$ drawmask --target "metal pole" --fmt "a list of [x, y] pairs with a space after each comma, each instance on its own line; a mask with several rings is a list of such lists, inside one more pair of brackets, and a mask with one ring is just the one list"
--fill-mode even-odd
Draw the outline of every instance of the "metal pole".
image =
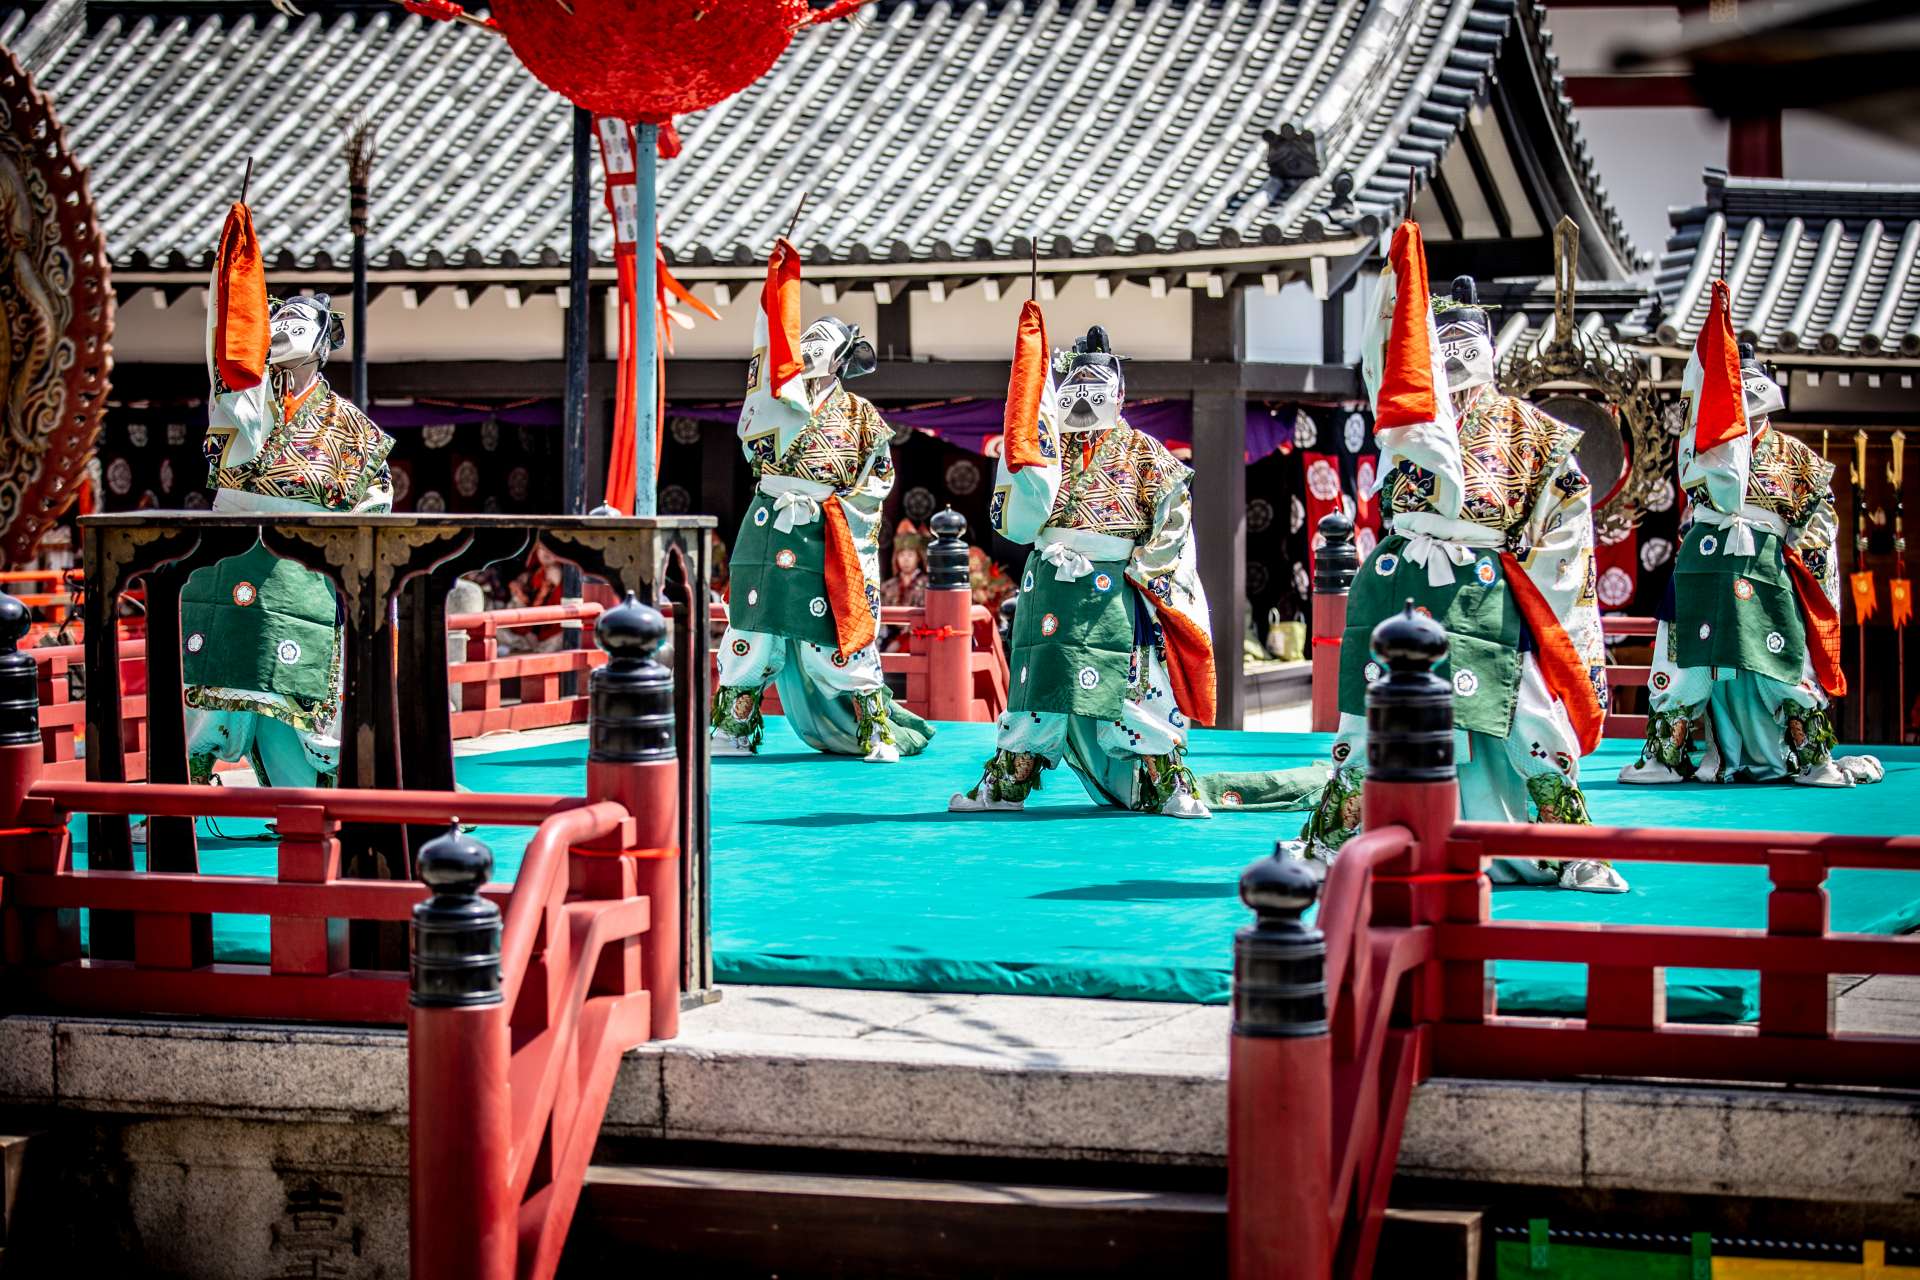
[[[364, 222], [360, 222], [352, 241], [351, 266], [353, 279], [352, 288], [353, 357], [352, 362], [353, 402], [365, 411], [369, 404], [366, 328], [367, 324], [368, 292]], [[355, 191], [357, 205], [364, 211], [365, 191]]]
[[[585, 450], [590, 324], [591, 207], [590, 198], [593, 113], [576, 106], [572, 114], [572, 170], [570, 262], [566, 327], [566, 385], [564, 409], [562, 474], [562, 511], [569, 515], [585, 514]], [[582, 576], [578, 566], [570, 560], [563, 566], [562, 601], [573, 604], [582, 598]], [[577, 623], [563, 624], [564, 648], [570, 651], [581, 648], [581, 628]], [[570, 697], [578, 694], [578, 673], [569, 671], [562, 675], [562, 695]]]
[[0, 592], [0, 827], [14, 826], [26, 794], [41, 772], [43, 752], [39, 718], [39, 688], [37, 667], [30, 654], [18, 651], [31, 625], [31, 613], [22, 601]]
[[657, 221], [656, 198], [657, 125], [642, 122], [636, 126], [636, 195], [637, 199], [635, 324], [635, 419], [636, 475], [634, 515], [653, 516], [656, 512], [655, 444], [657, 437], [658, 378], [656, 324], [656, 261]]

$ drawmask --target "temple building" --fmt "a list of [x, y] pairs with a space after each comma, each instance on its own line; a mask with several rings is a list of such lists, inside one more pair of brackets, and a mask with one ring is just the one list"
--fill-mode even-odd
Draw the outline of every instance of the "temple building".
[[[673, 274], [721, 316], [673, 330], [660, 507], [737, 518], [747, 478], [731, 429], [764, 254], [807, 197], [792, 237], [803, 252], [807, 314], [836, 313], [874, 338], [881, 368], [859, 388], [899, 425], [901, 473], [887, 527], [953, 504], [981, 531], [1018, 303], [1037, 293], [1056, 337], [1103, 322], [1130, 364], [1131, 414], [1195, 466], [1200, 555], [1221, 656], [1221, 724], [1243, 721], [1242, 607], [1261, 620], [1305, 612], [1310, 515], [1352, 499], [1372, 440], [1356, 369], [1364, 292], [1386, 231], [1411, 208], [1426, 230], [1435, 276], [1543, 278], [1553, 266], [1552, 228], [1564, 216], [1580, 225], [1579, 276], [1616, 286], [1642, 265], [1575, 124], [1539, 6], [1503, 0], [1333, 6], [996, 4], [876, 4], [861, 20], [803, 32], [770, 75], [721, 106], [678, 123], [684, 150], [661, 165], [661, 248]], [[98, 0], [0, 11], [0, 35], [57, 101], [76, 152], [94, 169], [119, 300], [113, 409], [101, 448], [106, 508], [204, 502], [202, 316], [213, 237], [248, 159], [245, 142], [207, 122], [275, 114], [289, 79], [324, 77], [333, 109], [378, 123], [368, 249], [370, 410], [394, 434], [398, 510], [558, 510], [569, 216], [569, 112], [486, 30], [431, 22], [384, 3], [337, 3], [292, 20], [265, 4]], [[349, 291], [345, 128], [284, 129], [274, 150], [255, 154], [252, 197], [274, 290]], [[596, 178], [587, 494], [602, 488], [613, 394], [612, 244]]]

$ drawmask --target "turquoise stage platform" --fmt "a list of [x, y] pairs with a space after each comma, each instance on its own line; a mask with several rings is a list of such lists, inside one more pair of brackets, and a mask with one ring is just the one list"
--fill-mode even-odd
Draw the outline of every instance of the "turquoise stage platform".
[[[928, 753], [890, 767], [815, 754], [774, 717], [760, 757], [716, 759], [713, 774], [713, 915], [720, 982], [1083, 996], [1216, 1003], [1227, 1000], [1232, 936], [1250, 917], [1237, 898], [1236, 879], [1247, 864], [1299, 830], [1299, 813], [1220, 813], [1210, 822], [1185, 822], [1094, 808], [1070, 773], [1057, 771], [1021, 814], [948, 815], [947, 796], [973, 782], [993, 743], [991, 724], [942, 724]], [[1778, 786], [1637, 788], [1613, 780], [1638, 745], [1608, 742], [1582, 766], [1594, 821], [1605, 825], [1734, 828], [1861, 834], [1912, 834], [1920, 811], [1920, 748], [1882, 748], [1888, 776], [1880, 785], [1843, 791]], [[1616, 897], [1497, 885], [1491, 895], [1495, 918], [1765, 928], [1765, 870], [1640, 863], [1624, 867], [1633, 891]], [[1829, 883], [1834, 931], [1890, 934], [1920, 928], [1920, 872], [1836, 871]], [[458, 779], [475, 791], [578, 793], [583, 786], [585, 743], [571, 742], [460, 758]], [[1201, 773], [1291, 767], [1326, 758], [1328, 736], [1199, 731], [1190, 763]], [[1740, 1022], [1754, 1017], [1757, 982], [1750, 972], [1669, 969], [1668, 1016], [1685, 1020]], [[1513, 963], [1498, 967], [1499, 1004], [1507, 1012], [1579, 1013], [1585, 976], [1580, 966]], [[201, 822], [203, 871], [271, 874], [274, 853], [260, 823], [223, 822], [218, 837]], [[265, 920], [234, 916], [215, 919], [221, 959], [265, 959]], [[513, 876], [529, 831], [482, 827], [502, 880]]]

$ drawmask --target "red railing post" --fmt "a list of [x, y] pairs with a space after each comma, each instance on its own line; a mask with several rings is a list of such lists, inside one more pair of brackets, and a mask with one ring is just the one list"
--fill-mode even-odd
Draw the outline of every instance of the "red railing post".
[[31, 624], [30, 611], [16, 598], [0, 592], [0, 829], [17, 823], [28, 790], [40, 776], [44, 757], [39, 718], [39, 674], [32, 656], [18, 649]]
[[[1770, 850], [1766, 858], [1773, 887], [1768, 900], [1768, 936], [1806, 938], [1805, 946], [1813, 949], [1829, 929], [1829, 898], [1824, 886], [1829, 872], [1825, 857], [1818, 851]], [[1760, 973], [1759, 1029], [1762, 1035], [1829, 1037], [1834, 1031], [1834, 1011], [1828, 974], [1774, 972], [1763, 969]]]
[[1318, 525], [1323, 544], [1315, 550], [1312, 603], [1311, 676], [1311, 730], [1315, 732], [1337, 732], [1339, 721], [1339, 701], [1340, 647], [1346, 622], [1349, 589], [1359, 567], [1352, 520], [1336, 511], [1323, 517]]
[[621, 803], [633, 820], [635, 892], [650, 898], [650, 925], [639, 945], [641, 976], [650, 998], [652, 1037], [662, 1039], [676, 1036], [683, 964], [682, 931], [683, 916], [678, 813], [679, 784], [672, 673], [654, 659], [668, 633], [664, 617], [629, 594], [622, 604], [601, 614], [595, 636], [609, 660], [590, 674], [588, 797]]
[[1230, 1273], [1234, 1280], [1327, 1280], [1332, 1264], [1332, 1131], [1334, 1107], [1331, 1042], [1327, 1013], [1326, 942], [1320, 930], [1302, 923], [1317, 894], [1317, 880], [1304, 862], [1276, 853], [1253, 864], [1240, 879], [1240, 897], [1256, 914], [1256, 923], [1237, 932], [1235, 944], [1229, 1072], [1228, 1126]]
[[927, 718], [938, 721], [967, 721], [973, 696], [971, 594], [968, 548], [964, 540], [966, 520], [949, 507], [934, 515], [930, 523], [935, 536], [928, 547], [929, 578], [925, 599], [925, 652], [927, 656]]
[[477, 892], [492, 874], [492, 857], [485, 845], [462, 834], [456, 818], [446, 834], [423, 845], [417, 859], [420, 875], [433, 892], [413, 912], [410, 1008], [408, 1014], [410, 1193], [410, 1275], [413, 1280], [512, 1280], [516, 1267], [518, 1204], [512, 1192], [512, 1110], [509, 1086], [510, 1044], [500, 971], [501, 921], [499, 909]]

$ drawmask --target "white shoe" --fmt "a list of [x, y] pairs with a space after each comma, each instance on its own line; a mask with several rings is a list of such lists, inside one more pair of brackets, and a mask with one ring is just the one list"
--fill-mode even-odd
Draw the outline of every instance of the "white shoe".
[[1210, 819], [1213, 815], [1206, 804], [1183, 787], [1167, 800], [1159, 812], [1166, 816], [1188, 819]]
[[1694, 773], [1693, 781], [1705, 783], [1718, 783], [1721, 779], [1723, 763], [1716, 745], [1709, 742], [1703, 752], [1701, 763]]
[[876, 743], [864, 758], [864, 762], [875, 763], [898, 763], [901, 757], [897, 745], [891, 742], [882, 741]]
[[130, 825], [130, 839], [132, 844], [143, 845], [148, 844], [148, 822], [145, 818]]
[[715, 756], [750, 756], [757, 753], [751, 742], [739, 739], [729, 734], [717, 732], [710, 737], [710, 755]]
[[1791, 777], [1791, 782], [1798, 785], [1832, 788], [1845, 788], [1855, 785], [1855, 777], [1832, 757]]
[[1623, 784], [1660, 785], [1681, 783], [1687, 780], [1669, 765], [1655, 761], [1647, 761], [1628, 765], [1621, 770], [1617, 780]]
[[985, 786], [984, 781], [968, 792], [954, 794], [950, 799], [948, 811], [956, 813], [988, 812], [993, 811], [1019, 812], [1023, 810], [1024, 802], [987, 799], [984, 794]]
[[1856, 784], [1869, 784], [1883, 781], [1885, 774], [1884, 765], [1873, 755], [1864, 754], [1852, 756], [1839, 756], [1833, 758], [1834, 763]]
[[1603, 862], [1583, 859], [1567, 862], [1562, 867], [1559, 882], [1560, 888], [1586, 892], [1615, 894], [1628, 892], [1629, 885], [1613, 866]]

